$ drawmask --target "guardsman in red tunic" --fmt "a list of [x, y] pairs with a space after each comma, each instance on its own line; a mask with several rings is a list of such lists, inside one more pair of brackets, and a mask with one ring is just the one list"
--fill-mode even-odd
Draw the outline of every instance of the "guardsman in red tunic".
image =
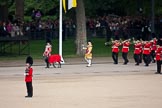
[[161, 70], [162, 58], [162, 46], [158, 45], [157, 44], [157, 48], [155, 52], [156, 53], [156, 57], [157, 67], [157, 72], [154, 74], [161, 74]]
[[152, 63], [155, 63], [155, 59], [154, 59], [156, 54], [155, 53], [157, 43], [157, 39], [155, 37], [152, 41], [151, 39], [151, 46], [152, 44], [151, 49], [151, 53]]
[[140, 49], [142, 45], [142, 43], [138, 40], [136, 41], [134, 41], [134, 59], [136, 63], [135, 65], [139, 65], [140, 61], [140, 57], [141, 49]]
[[142, 57], [143, 53], [142, 55], [143, 49], [143, 43], [141, 39], [140, 41], [140, 56], [139, 63], [142, 63]]
[[49, 68], [49, 61], [48, 60], [50, 55], [51, 57], [52, 47], [51, 45], [48, 41], [47, 43], [47, 44], [45, 48], [45, 50], [43, 54], [43, 56], [45, 60], [47, 66], [45, 67], [48, 68]]
[[145, 66], [149, 66], [149, 65], [151, 61], [150, 52], [151, 54], [151, 43], [149, 41], [145, 41], [144, 43], [143, 52], [143, 58], [145, 65]]
[[113, 41], [112, 42], [112, 56], [114, 63], [114, 64], [118, 64], [118, 58], [119, 46], [122, 44], [117, 40]]
[[123, 47], [122, 48], [122, 58], [124, 59], [124, 63], [122, 64], [126, 65], [129, 61], [127, 56], [128, 56], [129, 49], [130, 43], [130, 41], [128, 40], [126, 40], [122, 42]]
[[27, 96], [24, 97], [28, 98], [26, 97], [32, 97], [33, 95], [33, 89], [32, 82], [33, 70], [30, 64], [28, 63], [26, 63], [26, 67], [24, 75], [25, 75], [25, 79], [27, 91]]

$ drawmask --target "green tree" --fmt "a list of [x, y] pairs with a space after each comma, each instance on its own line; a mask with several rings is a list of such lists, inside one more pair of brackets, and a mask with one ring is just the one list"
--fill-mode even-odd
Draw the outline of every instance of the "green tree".
[[16, 19], [20, 19], [22, 22], [24, 19], [24, 0], [15, 0], [15, 4], [16, 8], [15, 13], [15, 17]]
[[0, 11], [1, 15], [0, 16], [0, 20], [6, 21], [8, 18], [8, 2], [5, 0], [0, 0]]
[[83, 45], [86, 45], [87, 38], [86, 33], [86, 22], [85, 13], [85, 9], [83, 0], [78, 0], [77, 2], [76, 15], [76, 20], [77, 28], [76, 32], [77, 30], [76, 39], [76, 54], [79, 55], [83, 55], [83, 47], [82, 49]]

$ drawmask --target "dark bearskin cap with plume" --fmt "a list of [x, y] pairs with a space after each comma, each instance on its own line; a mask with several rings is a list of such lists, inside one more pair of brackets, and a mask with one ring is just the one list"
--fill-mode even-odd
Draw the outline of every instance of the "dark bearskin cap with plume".
[[26, 59], [26, 63], [29, 63], [32, 67], [33, 63], [33, 58], [30, 56], [29, 55]]

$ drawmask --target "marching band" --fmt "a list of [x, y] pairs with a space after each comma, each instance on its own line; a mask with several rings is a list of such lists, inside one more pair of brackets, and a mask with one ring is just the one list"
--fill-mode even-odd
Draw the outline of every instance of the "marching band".
[[[122, 59], [123, 57], [124, 63], [122, 64], [126, 65], [129, 61], [127, 57], [128, 56], [129, 48], [130, 44], [132, 44], [134, 45], [134, 53], [133, 57], [136, 64], [134, 65], [138, 66], [141, 62], [142, 64], [142, 59], [145, 64], [145, 66], [149, 66], [152, 60], [152, 63], [155, 63], [156, 60], [157, 64], [157, 73], [161, 73], [162, 56], [162, 45], [159, 45], [159, 43], [162, 44], [162, 41], [159, 42], [157, 42], [158, 40], [157, 38], [153, 38], [153, 39], [149, 41], [137, 40], [133, 39], [132, 43], [130, 42], [131, 40], [132, 39], [123, 40], [125, 41], [119, 40], [114, 40], [110, 41], [112, 42], [112, 58], [114, 62], [114, 64], [118, 64], [118, 54], [120, 49], [119, 46], [122, 46], [122, 51], [121, 49], [122, 55]], [[160, 38], [161, 40], [162, 40], [162, 38]]]

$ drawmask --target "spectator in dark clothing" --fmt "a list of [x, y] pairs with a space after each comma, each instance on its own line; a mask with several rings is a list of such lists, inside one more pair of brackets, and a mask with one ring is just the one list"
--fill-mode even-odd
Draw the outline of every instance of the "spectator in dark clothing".
[[106, 27], [106, 42], [109, 42], [111, 38], [112, 32], [111, 32], [109, 24], [107, 22]]
[[36, 15], [35, 8], [32, 12], [31, 17], [34, 22], [35, 20], [35, 13]]
[[147, 41], [151, 40], [150, 39], [150, 36], [151, 30], [149, 26], [145, 25], [146, 26], [142, 27], [142, 40]]
[[0, 28], [0, 30], [1, 36], [5, 37], [10, 36], [10, 35], [7, 30], [6, 23], [4, 21], [3, 24]]

